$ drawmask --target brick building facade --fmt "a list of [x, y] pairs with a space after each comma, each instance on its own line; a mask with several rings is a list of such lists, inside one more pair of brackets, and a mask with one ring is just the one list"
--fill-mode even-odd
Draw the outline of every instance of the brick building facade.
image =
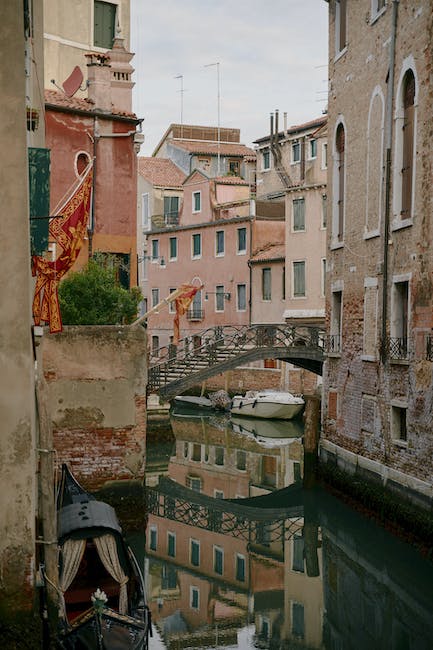
[[324, 374], [323, 437], [321, 447], [322, 458], [370, 476], [422, 504], [431, 503], [433, 467], [431, 330], [433, 325], [431, 263], [431, 172], [433, 161], [430, 119], [433, 90], [431, 75], [431, 43], [433, 2], [366, 0], [355, 2], [329, 1], [329, 33], [330, 81], [328, 134], [330, 159], [328, 174], [329, 217], [326, 295], [329, 344]]

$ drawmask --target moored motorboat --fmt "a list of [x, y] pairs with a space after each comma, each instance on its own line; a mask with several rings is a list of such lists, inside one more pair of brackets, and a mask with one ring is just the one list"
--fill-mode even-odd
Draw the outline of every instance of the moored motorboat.
[[185, 412], [193, 414], [202, 414], [200, 413], [209, 414], [215, 410], [213, 402], [209, 399], [205, 397], [183, 395], [179, 395], [174, 397], [172, 401], [175, 411], [180, 412]]
[[304, 400], [300, 397], [294, 396], [290, 392], [266, 391], [248, 391], [245, 396], [237, 395], [233, 397], [231, 409], [232, 414], [252, 417], [256, 418], [277, 419], [291, 419], [300, 413], [304, 405]]
[[[147, 649], [151, 624], [148, 609], [146, 605], [143, 578], [134, 554], [124, 538], [114, 509], [106, 503], [98, 500], [82, 488], [64, 464], [57, 498], [59, 550], [60, 548], [59, 585], [62, 596], [62, 612], [58, 643], [60, 648], [100, 648], [126, 650], [138, 648]], [[103, 594], [102, 600], [95, 607], [95, 594]]]

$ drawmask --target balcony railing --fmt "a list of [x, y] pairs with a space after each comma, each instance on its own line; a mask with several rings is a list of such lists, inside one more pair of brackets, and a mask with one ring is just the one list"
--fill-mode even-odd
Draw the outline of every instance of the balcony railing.
[[387, 345], [389, 357], [392, 360], [408, 360], [409, 358], [412, 345], [412, 340], [407, 337], [389, 337], [387, 340]]
[[429, 335], [427, 336], [426, 345], [426, 359], [430, 361], [433, 361], [433, 335]]
[[178, 211], [170, 211], [172, 212], [168, 212], [164, 213], [164, 221], [166, 226], [175, 226], [179, 224], [179, 215]]
[[204, 318], [204, 311], [205, 310], [201, 309], [194, 308], [189, 310], [188, 309], [187, 316], [188, 321], [202, 321]]
[[332, 334], [334, 335], [329, 335], [325, 337], [325, 353], [341, 353], [341, 334]]

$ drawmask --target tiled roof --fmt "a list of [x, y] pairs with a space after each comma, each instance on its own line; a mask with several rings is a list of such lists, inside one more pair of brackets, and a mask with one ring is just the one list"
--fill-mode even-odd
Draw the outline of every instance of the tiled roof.
[[245, 180], [237, 176], [225, 176], [223, 177], [216, 177], [215, 180], [218, 184], [235, 185], [249, 185], [249, 183]]
[[[93, 101], [86, 98], [73, 97], [69, 97], [57, 91], [51, 90], [44, 90], [45, 98], [45, 103], [74, 110], [83, 111], [96, 111]], [[112, 108], [109, 114], [137, 119], [135, 113], [120, 110], [113, 107]]]
[[172, 187], [181, 187], [186, 176], [170, 159], [151, 157], [142, 157], [138, 156], [138, 171], [141, 176], [150, 182], [155, 186]]
[[255, 252], [250, 258], [252, 262], [260, 262], [276, 260], [285, 259], [285, 245], [282, 243], [277, 243], [275, 244], [269, 244], [265, 246], [260, 250]]
[[246, 154], [244, 157], [245, 162], [256, 162], [257, 158], [257, 156], [255, 152], [252, 154]]
[[[326, 115], [319, 118], [301, 124], [288, 127], [286, 134], [293, 135], [300, 132], [312, 129], [316, 129], [326, 124], [327, 120], [327, 116]], [[265, 136], [255, 140], [254, 143], [263, 143], [270, 140], [270, 135]], [[278, 135], [280, 139], [285, 136], [285, 131], [279, 131]]]
[[[212, 155], [218, 155], [218, 143], [210, 141], [179, 140], [168, 139], [167, 143], [195, 154]], [[244, 145], [235, 143], [227, 143], [221, 142], [219, 145], [219, 150], [221, 155], [230, 156], [237, 156], [254, 155], [254, 151]]]

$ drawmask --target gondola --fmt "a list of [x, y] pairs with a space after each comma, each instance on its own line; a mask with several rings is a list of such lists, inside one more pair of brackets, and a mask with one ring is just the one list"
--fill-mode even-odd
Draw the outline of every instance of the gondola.
[[150, 611], [146, 605], [143, 578], [135, 556], [124, 538], [114, 509], [84, 490], [71, 473], [67, 466], [63, 465], [57, 498], [59, 557], [59, 584], [61, 595], [61, 614], [57, 646], [66, 650], [147, 650], [151, 630]]

